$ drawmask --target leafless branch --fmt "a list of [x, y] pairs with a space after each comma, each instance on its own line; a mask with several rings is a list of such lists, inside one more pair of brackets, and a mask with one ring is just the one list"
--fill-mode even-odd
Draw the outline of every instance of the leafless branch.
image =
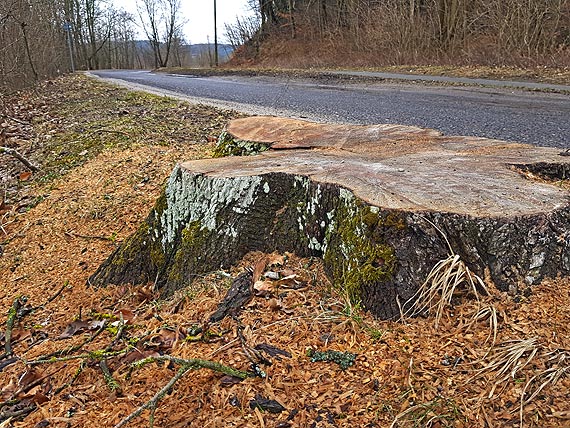
[[26, 158], [16, 150], [11, 148], [0, 146], [0, 154], [4, 153], [12, 156], [17, 159], [33, 172], [38, 172], [39, 168], [33, 164]]

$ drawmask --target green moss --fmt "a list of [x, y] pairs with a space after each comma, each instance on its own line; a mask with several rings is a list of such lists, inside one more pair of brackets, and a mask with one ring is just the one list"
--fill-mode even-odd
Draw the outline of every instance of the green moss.
[[333, 350], [325, 351], [318, 351], [311, 349], [307, 350], [307, 355], [311, 358], [311, 362], [333, 362], [339, 365], [342, 370], [346, 370], [353, 365], [356, 359], [356, 354], [348, 352], [342, 352]]
[[157, 217], [161, 215], [165, 212], [168, 206], [167, 201], [166, 193], [164, 189], [155, 203], [154, 210], [157, 216]]
[[[235, 113], [222, 111], [204, 106], [196, 106], [174, 99], [115, 87], [82, 75], [74, 75], [57, 79], [52, 86], [44, 88], [38, 93], [42, 114], [35, 115], [32, 121], [35, 134], [43, 136], [34, 151], [34, 158], [41, 162], [41, 170], [34, 175], [36, 182], [49, 183], [96, 156], [103, 151], [110, 148], [128, 149], [134, 145], [176, 145], [206, 142], [213, 135], [218, 135], [226, 124], [228, 119], [235, 117]], [[53, 92], [57, 93], [57, 102], [54, 102]]]
[[118, 382], [113, 378], [111, 374], [107, 373], [104, 373], [104, 379], [109, 388], [112, 392], [119, 391], [121, 391], [121, 388]]
[[372, 212], [372, 210], [368, 209], [363, 213], [362, 218], [363, 223], [370, 229], [374, 228], [378, 223], [379, 219], [379, 217], [377, 213]]
[[105, 330], [111, 334], [111, 335], [115, 337], [117, 334], [120, 328], [112, 326], [108, 326]]
[[163, 248], [159, 239], [155, 237], [153, 233], [152, 234], [150, 230], [150, 226], [147, 226], [148, 230], [146, 239], [150, 240], [149, 247], [149, 254], [151, 262], [154, 268], [158, 269], [158, 270], [162, 269], [166, 262], [166, 256]]
[[346, 201], [339, 207], [335, 216], [335, 223], [328, 233], [327, 239], [329, 244], [324, 255], [324, 261], [331, 274], [334, 285], [342, 289], [347, 295], [351, 302], [357, 305], [360, 301], [361, 290], [364, 285], [374, 285], [389, 280], [393, 273], [396, 261], [393, 248], [383, 242], [384, 229], [399, 228], [400, 224], [392, 219], [388, 222], [372, 208], [358, 201], [352, 199]]
[[143, 222], [139, 227], [133, 236], [124, 241], [119, 251], [115, 253], [111, 263], [114, 266], [125, 266], [133, 260], [135, 259], [135, 254], [140, 251], [140, 247], [141, 243], [145, 238], [148, 234], [149, 228], [147, 223]]
[[109, 265], [106, 269], [110, 272], [123, 272], [133, 263], [142, 263], [144, 266], [144, 271], [148, 277], [144, 278], [145, 273], [142, 272], [129, 280], [136, 282], [154, 281], [156, 277], [156, 273], [161, 271], [166, 263], [167, 258], [161, 242], [160, 238], [155, 235], [154, 230], [160, 227], [158, 221], [152, 214], [147, 220], [142, 223], [134, 234], [124, 241], [109, 261]]
[[149, 253], [152, 264], [154, 267], [160, 270], [166, 262], [166, 256], [160, 240], [154, 236], [154, 229], [161, 231], [160, 222], [160, 217], [166, 210], [168, 206], [166, 194], [164, 188], [157, 200], [156, 200], [153, 211], [148, 221], [143, 223], [139, 231], [141, 237], [146, 237], [149, 241]]
[[395, 212], [389, 212], [383, 220], [383, 225], [388, 228], [394, 228], [398, 230], [403, 230], [407, 227], [406, 226], [404, 219], [401, 215]]
[[90, 314], [91, 317], [98, 320], [115, 320], [118, 318], [113, 314], [96, 312], [97, 311], [91, 311]]
[[168, 282], [176, 283], [180, 284], [184, 279], [183, 274], [189, 270], [189, 267], [195, 266], [202, 255], [208, 236], [208, 231], [202, 229], [200, 221], [197, 220], [189, 223], [181, 232], [181, 240], [168, 273]]
[[201, 224], [199, 220], [190, 222], [182, 231], [181, 238], [181, 247], [185, 247], [189, 249], [196, 248], [197, 246], [201, 246], [204, 242], [205, 234], [202, 230]]
[[135, 337], [131, 337], [130, 339], [129, 337], [127, 344], [128, 342], [129, 347], [135, 347], [138, 343], [140, 340], [140, 338]]
[[106, 357], [106, 354], [105, 350], [95, 350], [97, 351], [92, 351], [88, 353], [90, 358], [96, 360], [101, 360]]
[[240, 156], [255, 155], [267, 150], [269, 148], [269, 144], [257, 142], [253, 142], [235, 139], [225, 131], [220, 134], [215, 150], [214, 149], [213, 156], [215, 158], [230, 156]]
[[150, 250], [150, 256], [152, 264], [156, 267], [159, 268], [163, 267], [166, 261], [166, 258], [164, 252], [161, 247], [160, 245], [153, 245]]

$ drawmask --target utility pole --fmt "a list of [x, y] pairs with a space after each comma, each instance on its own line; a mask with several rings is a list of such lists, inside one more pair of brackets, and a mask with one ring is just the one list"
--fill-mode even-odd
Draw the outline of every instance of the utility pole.
[[67, 35], [67, 41], [70, 59], [71, 67], [72, 72], [74, 73], [75, 71], [74, 56], [73, 58], [72, 39], [71, 30], [72, 28], [71, 23], [67, 21], [67, 22], [64, 23], [63, 28], [66, 31]]
[[217, 0], [214, 0], [214, 35], [215, 55], [215, 65], [217, 68], [219, 64], [218, 49], [217, 27]]

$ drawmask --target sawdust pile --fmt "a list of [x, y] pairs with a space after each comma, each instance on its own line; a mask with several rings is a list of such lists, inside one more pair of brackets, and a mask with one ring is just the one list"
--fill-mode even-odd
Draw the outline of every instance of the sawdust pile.
[[[5, 427], [97, 427], [118, 425], [176, 377], [185, 360], [208, 360], [249, 376], [243, 379], [198, 366], [184, 373], [160, 399], [124, 426], [145, 427], [152, 416], [156, 427], [375, 427], [477, 427], [520, 426], [521, 417], [525, 427], [562, 427], [570, 425], [570, 281], [550, 281], [534, 288], [531, 295], [514, 298], [495, 291], [485, 301], [486, 313], [475, 301], [465, 300], [446, 310], [437, 330], [431, 317], [400, 322], [376, 321], [344, 298], [326, 279], [319, 260], [299, 258], [292, 254], [250, 254], [230, 272], [214, 272], [199, 278], [168, 300], [160, 300], [151, 284], [93, 289], [85, 285], [87, 278], [124, 238], [133, 232], [149, 212], [175, 162], [205, 155], [202, 136], [193, 143], [163, 145], [149, 140], [101, 150], [52, 181], [33, 182], [27, 190], [36, 205], [19, 213], [18, 204], [3, 208], [0, 266], [0, 308], [3, 324], [0, 340], [5, 352], [0, 361], [0, 426]], [[207, 322], [224, 297], [233, 280], [248, 267], [252, 267], [252, 295], [241, 310], [216, 322]], [[49, 93], [70, 85], [64, 79], [48, 86]], [[202, 114], [219, 121], [220, 112], [199, 107]], [[99, 84], [84, 93], [105, 95]], [[132, 364], [147, 357], [147, 365]], [[63, 130], [70, 119], [61, 118]], [[219, 123], [210, 128], [215, 134]]]

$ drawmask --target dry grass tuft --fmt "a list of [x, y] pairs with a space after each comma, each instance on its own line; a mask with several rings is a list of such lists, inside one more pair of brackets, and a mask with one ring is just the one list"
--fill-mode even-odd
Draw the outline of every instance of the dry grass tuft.
[[454, 426], [454, 422], [463, 419], [460, 409], [453, 400], [441, 397], [437, 397], [430, 401], [418, 404], [410, 407], [397, 415], [390, 426], [391, 428], [407, 426], [420, 427], [437, 427], [435, 426], [449, 427]]
[[492, 398], [496, 388], [500, 384], [505, 382], [509, 377], [514, 379], [517, 374], [529, 364], [538, 353], [540, 346], [536, 337], [527, 339], [511, 340], [504, 342], [495, 349], [493, 359], [482, 368], [478, 370], [476, 377], [486, 373], [494, 372], [494, 376], [496, 380], [487, 397]]
[[420, 287], [414, 296], [404, 303], [404, 307], [410, 305], [403, 315], [412, 317], [425, 314], [435, 314], [435, 327], [437, 329], [446, 308], [452, 305], [453, 298], [456, 297], [459, 291], [467, 291], [474, 295], [478, 302], [480, 301], [479, 294], [481, 289], [488, 295], [488, 291], [482, 279], [471, 271], [460, 258], [458, 254], [451, 254], [450, 256], [436, 264], [424, 282]]
[[543, 371], [530, 378], [525, 385], [522, 392], [521, 397], [519, 416], [521, 428], [523, 427], [524, 406], [528, 404], [538, 396], [542, 392], [544, 388], [550, 385], [554, 385], [562, 378], [570, 375], [570, 350], [557, 349], [546, 354], [547, 359], [545, 364], [547, 368]]

